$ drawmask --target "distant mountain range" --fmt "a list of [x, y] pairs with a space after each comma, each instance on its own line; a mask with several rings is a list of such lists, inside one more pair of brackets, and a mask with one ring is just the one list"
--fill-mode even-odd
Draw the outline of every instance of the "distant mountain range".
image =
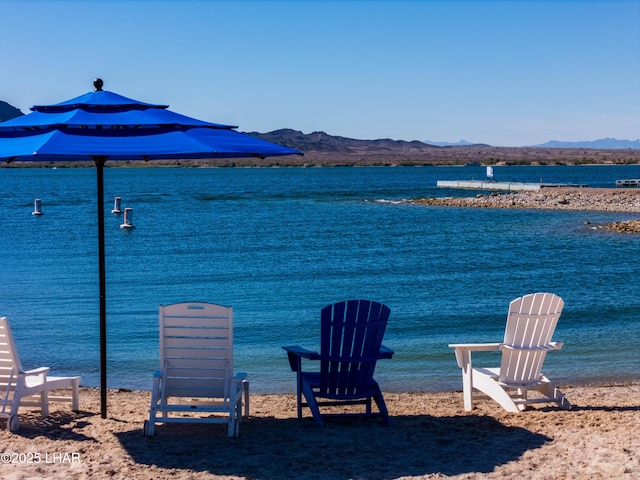
[[[543, 144], [527, 146], [530, 148], [569, 148], [614, 149], [640, 149], [640, 140], [620, 140], [612, 138], [604, 138], [599, 140], [591, 141], [565, 142], [553, 140]], [[447, 142], [438, 142], [425, 140], [425, 143], [432, 145], [444, 147], [471, 146], [488, 146], [485, 144], [472, 143], [465, 140], [461, 140], [453, 143]]]
[[[463, 140], [456, 142], [416, 141], [410, 141], [386, 139], [368, 140], [360, 140], [330, 135], [324, 132], [313, 132], [308, 134], [292, 129], [281, 129], [266, 133], [250, 132], [250, 134], [262, 139], [305, 151], [312, 151], [328, 153], [370, 153], [383, 154], [392, 152], [396, 154], [416, 154], [444, 147], [489, 147], [489, 145], [481, 143], [474, 143]], [[619, 140], [612, 138], [605, 138], [594, 141], [566, 142], [552, 140], [544, 144], [528, 146], [530, 148], [567, 148], [574, 149], [578, 148], [599, 149], [640, 149], [640, 140]], [[24, 115], [20, 110], [3, 101], [0, 101], [0, 122]]]
[[416, 140], [410, 141], [386, 139], [368, 140], [361, 140], [332, 135], [319, 131], [308, 134], [292, 129], [280, 129], [268, 133], [248, 132], [248, 134], [264, 140], [304, 151], [312, 151], [327, 154], [341, 153], [346, 154], [412, 154], [423, 153], [441, 148], [436, 146], [427, 144]]
[[612, 138], [604, 138], [599, 140], [591, 141], [565, 142], [552, 140], [543, 144], [538, 145], [534, 145], [531, 147], [550, 148], [580, 148], [603, 149], [640, 149], [640, 139], [636, 140], [620, 140]]
[[[463, 140], [453, 143], [448, 142], [422, 141], [411, 141], [384, 139], [372, 140], [359, 140], [338, 136], [333, 136], [323, 132], [315, 132], [308, 134], [292, 129], [281, 129], [266, 133], [249, 132], [249, 134], [265, 140], [305, 151], [313, 151], [329, 153], [386, 153], [392, 151], [399, 153], [419, 153], [429, 150], [447, 148], [472, 148], [491, 147], [490, 145], [481, 143], [473, 143]], [[579, 142], [569, 142], [551, 141], [544, 144], [519, 148], [553, 148], [576, 149], [640, 149], [640, 140], [619, 140], [611, 138], [605, 138], [600, 140]]]
[[423, 141], [428, 144], [443, 147], [464, 146], [471, 146], [478, 145], [468, 141], [461, 139], [463, 140], [461, 140], [457, 142], [439, 142], [428, 140]]
[[20, 110], [3, 101], [0, 101], [0, 122], [2, 122], [17, 117], [24, 115]]

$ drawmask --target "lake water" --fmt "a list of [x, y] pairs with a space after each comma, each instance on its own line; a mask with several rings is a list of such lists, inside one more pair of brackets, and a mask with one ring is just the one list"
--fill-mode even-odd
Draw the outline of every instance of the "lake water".
[[[637, 218], [638, 214], [529, 210], [502, 210], [428, 207], [398, 203], [402, 198], [474, 195], [478, 192], [436, 189], [436, 180], [485, 179], [483, 167], [361, 167], [353, 168], [116, 168], [105, 169], [108, 360], [108, 386], [150, 390], [153, 372], [158, 368], [158, 305], [184, 301], [207, 301], [234, 306], [236, 370], [248, 371], [253, 393], [293, 392], [295, 380], [281, 346], [294, 344], [317, 349], [320, 309], [327, 304], [351, 298], [366, 298], [384, 302], [392, 311], [384, 343], [397, 352], [392, 360], [379, 362], [376, 376], [384, 391], [435, 391], [461, 388], [460, 372], [448, 343], [501, 341], [508, 304], [515, 297], [537, 291], [550, 291], [564, 298], [566, 305], [553, 339], [565, 342], [563, 350], [548, 354], [545, 373], [562, 384], [619, 382], [640, 379], [640, 236], [613, 234], [584, 225]], [[52, 169], [0, 169], [0, 315], [9, 317], [25, 368], [50, 365], [54, 374], [82, 374], [82, 385], [99, 385], [97, 224], [95, 169]], [[495, 167], [495, 180], [578, 184], [613, 188], [616, 179], [640, 177], [640, 166]], [[121, 230], [122, 216], [109, 213], [115, 196], [122, 197], [122, 207], [133, 207], [134, 231]], [[42, 199], [43, 217], [32, 216], [34, 198]]]

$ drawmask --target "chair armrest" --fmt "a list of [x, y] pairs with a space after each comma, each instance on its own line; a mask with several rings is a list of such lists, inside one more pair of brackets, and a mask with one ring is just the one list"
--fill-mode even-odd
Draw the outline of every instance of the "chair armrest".
[[448, 346], [457, 350], [480, 351], [485, 351], [500, 350], [502, 343], [477, 343], [473, 344], [449, 344]]
[[50, 369], [49, 367], [39, 367], [37, 368], [22, 372], [23, 375], [28, 376], [40, 376], [46, 379], [46, 375], [49, 373]]
[[317, 352], [306, 349], [299, 346], [283, 346], [282, 348], [287, 352], [291, 370], [297, 372], [301, 370], [301, 359], [304, 358], [311, 360], [315, 360], [319, 359], [319, 355]]
[[507, 350], [530, 351], [541, 351], [558, 350], [562, 348], [563, 344], [562, 342], [551, 342], [548, 344], [535, 347], [528, 347], [524, 346], [524, 347], [508, 345], [504, 345], [501, 347]]
[[248, 402], [248, 382], [246, 382], [247, 374], [246, 372], [236, 372], [231, 379], [231, 390], [233, 398], [237, 398], [242, 395], [244, 391]]
[[288, 354], [292, 354], [300, 357], [312, 360], [317, 359], [319, 356], [318, 352], [306, 349], [299, 346], [283, 346], [282, 348], [288, 352]]
[[383, 345], [381, 345], [380, 350], [380, 358], [385, 359], [391, 359], [394, 354], [394, 351]]
[[472, 364], [471, 355], [471, 351], [499, 351], [502, 347], [503, 343], [480, 343], [476, 344], [449, 344], [448, 346], [455, 349], [455, 353], [458, 366], [464, 370], [470, 370]]
[[246, 379], [247, 375], [247, 373], [245, 372], [236, 372], [232, 378], [233, 383], [234, 382], [240, 382]]

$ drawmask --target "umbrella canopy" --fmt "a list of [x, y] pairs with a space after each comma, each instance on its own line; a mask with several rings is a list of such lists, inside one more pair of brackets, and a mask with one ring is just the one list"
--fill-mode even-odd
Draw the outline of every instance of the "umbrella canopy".
[[104, 199], [103, 170], [106, 160], [194, 159], [203, 158], [269, 157], [298, 154], [302, 152], [258, 139], [236, 131], [234, 126], [206, 122], [170, 111], [167, 105], [157, 105], [141, 102], [102, 89], [103, 81], [97, 78], [94, 82], [95, 91], [54, 105], [36, 105], [31, 108], [33, 113], [0, 123], [0, 161], [95, 161], [97, 175], [98, 233], [100, 293], [100, 346], [101, 416], [106, 419], [107, 356], [106, 327], [106, 281], [104, 229]]
[[178, 128], [100, 129], [66, 128], [58, 126], [34, 131], [30, 130], [3, 130], [3, 125], [10, 122], [0, 123], [0, 160], [15, 161], [79, 161], [94, 160], [98, 157], [113, 160], [183, 159], [204, 158], [266, 157], [296, 154], [300, 152], [252, 137], [233, 130], [213, 128], [191, 128], [184, 130]]
[[268, 142], [237, 132], [234, 126], [206, 122], [170, 111], [166, 105], [155, 105], [137, 101], [102, 89], [102, 81], [98, 79], [94, 82], [96, 90], [70, 100], [53, 105], [36, 105], [31, 108], [33, 113], [0, 123], [0, 160], [41, 161], [63, 160], [68, 161], [94, 160], [100, 158], [115, 160], [183, 159], [205, 158], [264, 157], [298, 154], [302, 152]]

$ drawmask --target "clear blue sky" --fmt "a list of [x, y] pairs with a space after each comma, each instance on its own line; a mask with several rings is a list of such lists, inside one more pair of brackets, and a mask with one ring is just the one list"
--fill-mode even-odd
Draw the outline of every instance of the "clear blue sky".
[[391, 138], [409, 140], [457, 141], [461, 139], [501, 146], [525, 146], [553, 140], [574, 141], [611, 137], [634, 140], [640, 138], [640, 1], [319, 1], [270, 1], [0, 0], [0, 98], [27, 113], [31, 105], [56, 103], [90, 91], [94, 77], [102, 77], [108, 90], [149, 103], [168, 104], [173, 111], [210, 121], [238, 125], [240, 130], [265, 132], [290, 127], [308, 133], [316, 131], [358, 139]]

